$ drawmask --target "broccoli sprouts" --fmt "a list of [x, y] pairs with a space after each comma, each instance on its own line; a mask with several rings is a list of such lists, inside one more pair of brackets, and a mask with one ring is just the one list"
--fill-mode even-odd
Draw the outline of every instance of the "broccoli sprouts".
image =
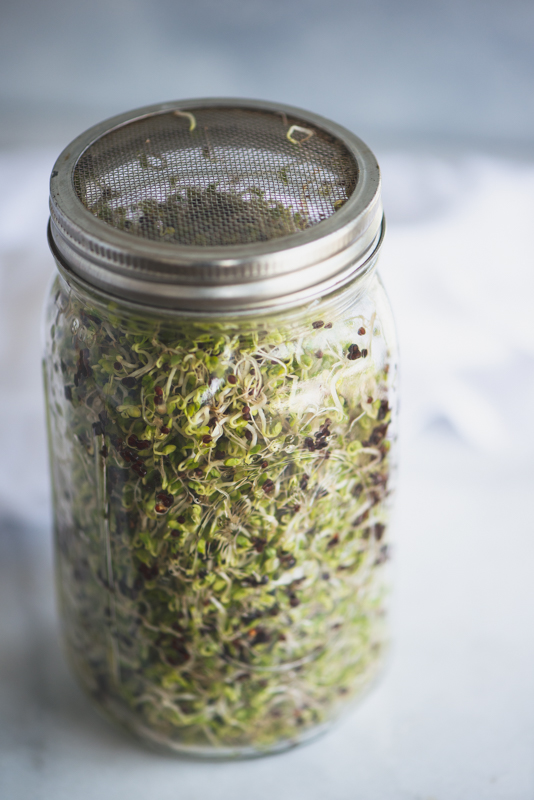
[[[341, 312], [333, 302], [293, 313], [207, 319], [151, 312], [111, 299], [58, 277], [49, 304], [46, 373], [62, 617], [69, 656], [84, 687], [109, 713], [138, 734], [167, 747], [190, 752], [263, 752], [299, 741], [334, 718], [341, 707], [367, 687], [379, 669], [385, 646], [386, 579], [393, 371], [375, 294], [383, 291], [376, 285]], [[281, 214], [280, 224], [295, 224]]]

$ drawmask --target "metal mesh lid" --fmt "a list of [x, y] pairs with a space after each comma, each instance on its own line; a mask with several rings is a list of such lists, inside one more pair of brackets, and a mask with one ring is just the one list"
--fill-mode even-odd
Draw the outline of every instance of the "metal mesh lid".
[[287, 115], [250, 109], [218, 107], [184, 112], [179, 110], [142, 119], [114, 130], [98, 140], [87, 149], [76, 165], [73, 178], [78, 197], [95, 216], [116, 228], [147, 239], [196, 246], [224, 246], [260, 242], [297, 233], [330, 217], [348, 198], [356, 185], [357, 163], [341, 142], [317, 128]]
[[288, 107], [250, 101], [220, 99], [164, 104], [117, 117], [81, 135], [58, 159], [51, 180], [51, 243], [58, 259], [88, 281], [114, 294], [157, 305], [211, 308], [215, 302], [236, 308], [271, 303], [289, 291], [300, 293], [362, 259], [380, 234], [381, 214], [378, 167], [371, 153], [355, 136], [322, 118]]

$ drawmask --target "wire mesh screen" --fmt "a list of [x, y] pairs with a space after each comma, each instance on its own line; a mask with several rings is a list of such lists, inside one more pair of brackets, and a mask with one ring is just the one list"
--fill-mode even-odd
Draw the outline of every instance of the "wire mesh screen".
[[334, 214], [352, 194], [357, 180], [357, 165], [343, 144], [327, 133], [304, 122], [277, 113], [226, 107], [177, 111], [155, 115], [124, 125], [103, 136], [86, 150], [77, 163], [73, 178], [78, 197], [93, 214], [114, 227], [150, 240], [198, 246], [219, 246], [252, 243], [287, 236], [315, 225]]

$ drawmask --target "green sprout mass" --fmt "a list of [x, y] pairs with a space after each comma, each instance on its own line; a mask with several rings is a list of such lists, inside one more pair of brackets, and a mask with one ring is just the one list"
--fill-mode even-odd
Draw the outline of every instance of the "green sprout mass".
[[89, 208], [98, 218], [117, 228], [139, 236], [171, 243], [199, 246], [219, 246], [266, 241], [295, 233], [308, 227], [306, 215], [300, 211], [293, 212], [280, 202], [268, 202], [260, 190], [251, 189], [252, 196], [247, 200], [233, 193], [219, 191], [214, 184], [204, 189], [190, 187], [183, 193], [172, 194], [163, 201], [148, 199], [127, 208], [114, 200], [112, 191]]
[[46, 369], [62, 617], [69, 655], [86, 690], [129, 728], [155, 742], [180, 749], [225, 748], [267, 750], [280, 741], [295, 742], [336, 715], [339, 708], [366, 688], [380, 666], [385, 644], [388, 488], [392, 413], [390, 357], [373, 302], [364, 300], [347, 313], [302, 311], [295, 322], [278, 315], [210, 320], [150, 314], [79, 289], [58, 277], [48, 312], [49, 346]]

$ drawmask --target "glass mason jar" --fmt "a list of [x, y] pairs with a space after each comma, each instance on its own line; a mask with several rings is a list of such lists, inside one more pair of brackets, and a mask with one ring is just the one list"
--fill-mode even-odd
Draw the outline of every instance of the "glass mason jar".
[[[59, 158], [52, 175], [50, 244], [59, 269], [47, 302], [45, 375], [55, 518], [58, 587], [64, 639], [69, 660], [82, 686], [107, 714], [146, 741], [174, 751], [216, 757], [255, 755], [285, 749], [322, 731], [371, 685], [381, 666], [387, 642], [388, 522], [395, 410], [396, 349], [390, 309], [375, 268], [383, 233], [378, 166], [364, 144], [342, 128], [314, 115], [283, 106], [220, 100], [159, 105], [115, 118], [83, 134]], [[246, 192], [235, 179], [236, 161], [247, 180]], [[261, 174], [249, 154], [254, 150], [264, 166]], [[302, 172], [307, 170], [306, 201], [302, 201]], [[251, 192], [251, 175], [263, 194]]]

